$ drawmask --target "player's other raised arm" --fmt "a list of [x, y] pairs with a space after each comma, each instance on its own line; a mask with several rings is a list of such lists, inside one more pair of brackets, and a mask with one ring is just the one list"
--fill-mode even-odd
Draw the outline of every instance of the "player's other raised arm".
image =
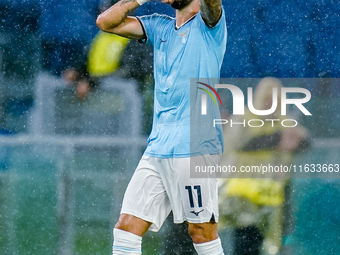
[[222, 12], [222, 0], [200, 0], [200, 9], [202, 17], [208, 27], [214, 27], [218, 22], [221, 16]]
[[141, 5], [136, 0], [121, 0], [104, 12], [98, 16], [96, 23], [98, 27], [102, 30], [106, 32], [113, 33], [127, 38], [134, 39], [143, 39], [144, 35], [143, 29], [139, 21], [134, 17], [128, 16], [130, 12]]

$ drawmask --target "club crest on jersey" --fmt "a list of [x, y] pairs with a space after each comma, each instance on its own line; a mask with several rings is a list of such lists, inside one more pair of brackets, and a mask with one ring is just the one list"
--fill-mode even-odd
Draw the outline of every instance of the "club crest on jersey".
[[182, 37], [181, 42], [182, 44], [186, 44], [187, 40], [187, 38], [190, 28], [187, 28], [185, 32], [177, 34]]

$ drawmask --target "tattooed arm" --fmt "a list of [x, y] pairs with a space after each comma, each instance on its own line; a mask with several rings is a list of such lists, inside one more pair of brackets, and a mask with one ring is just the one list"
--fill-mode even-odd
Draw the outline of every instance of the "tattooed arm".
[[140, 6], [136, 0], [121, 0], [104, 12], [98, 16], [96, 23], [98, 27], [102, 30], [106, 32], [113, 33], [125, 37], [132, 39], [143, 39], [144, 36], [143, 29], [139, 21], [135, 18], [127, 15], [133, 10]]
[[200, 0], [200, 8], [203, 20], [205, 21], [206, 25], [210, 27], [214, 27], [218, 22], [221, 16], [222, 12], [222, 0]]

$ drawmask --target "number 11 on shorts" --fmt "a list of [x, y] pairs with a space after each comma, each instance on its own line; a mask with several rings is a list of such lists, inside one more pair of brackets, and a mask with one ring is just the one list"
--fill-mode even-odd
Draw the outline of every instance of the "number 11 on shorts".
[[[188, 192], [190, 205], [193, 209], [195, 206], [193, 198], [193, 193], [192, 186], [185, 186], [185, 188]], [[201, 190], [201, 186], [199, 185], [195, 186], [194, 187], [195, 191], [196, 189], [198, 202], [198, 207], [202, 207], [202, 203]]]

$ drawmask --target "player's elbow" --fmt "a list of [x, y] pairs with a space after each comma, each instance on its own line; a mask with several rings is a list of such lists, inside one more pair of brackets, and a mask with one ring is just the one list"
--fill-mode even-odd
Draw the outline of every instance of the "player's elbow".
[[111, 30], [118, 26], [110, 20], [109, 20], [105, 17], [106, 16], [102, 14], [98, 16], [96, 22], [97, 27], [101, 30], [105, 31], [109, 32], [107, 31], [113, 31]]
[[104, 30], [104, 32], [106, 28], [107, 29], [106, 23], [105, 19], [103, 15], [99, 15], [96, 20], [96, 24], [97, 26], [100, 30]]

